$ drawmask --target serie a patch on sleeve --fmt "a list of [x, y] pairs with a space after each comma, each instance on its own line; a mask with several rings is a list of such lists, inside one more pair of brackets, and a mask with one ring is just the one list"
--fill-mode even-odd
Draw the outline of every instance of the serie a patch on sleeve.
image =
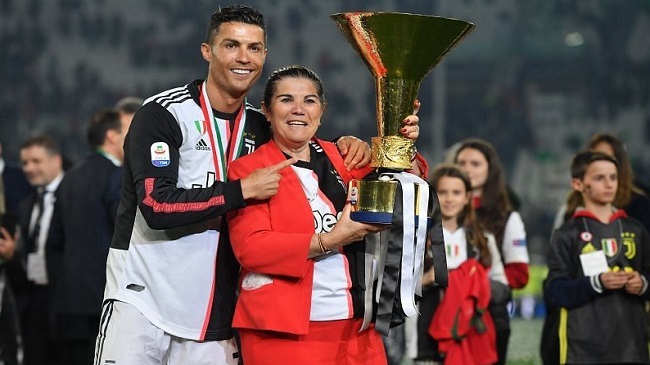
[[513, 246], [521, 247], [525, 247], [527, 243], [526, 240], [527, 239], [515, 239], [517, 240], [513, 240]]
[[151, 161], [152, 165], [156, 167], [167, 167], [170, 163], [170, 156], [169, 147], [167, 143], [163, 142], [155, 142], [150, 146]]

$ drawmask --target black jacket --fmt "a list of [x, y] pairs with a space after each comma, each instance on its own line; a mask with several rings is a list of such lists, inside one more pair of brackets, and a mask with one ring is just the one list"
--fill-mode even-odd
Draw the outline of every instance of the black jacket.
[[647, 332], [645, 324], [645, 300], [650, 299], [650, 289], [639, 295], [628, 294], [625, 289], [611, 290], [603, 289], [598, 275], [589, 277], [584, 275], [579, 255], [599, 250], [604, 252], [610, 270], [638, 271], [647, 280], [650, 276], [650, 238], [648, 233], [638, 221], [627, 218], [623, 211], [617, 211], [609, 223], [602, 223], [585, 211], [579, 211], [553, 234], [548, 262], [549, 272], [545, 285], [545, 298], [553, 307], [558, 309], [558, 327], [560, 350], [566, 345], [566, 363], [648, 363]]
[[106, 260], [114, 230], [116, 212], [120, 199], [122, 180], [122, 169], [100, 153], [93, 153], [66, 173], [56, 193], [56, 199], [46, 247], [48, 256], [53, 258], [48, 268], [48, 275], [51, 279], [54, 312], [78, 315], [100, 315], [106, 278]]

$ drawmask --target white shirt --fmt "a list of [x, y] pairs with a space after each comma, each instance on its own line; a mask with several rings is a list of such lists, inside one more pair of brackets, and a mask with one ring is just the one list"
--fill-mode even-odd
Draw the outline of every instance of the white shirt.
[[[459, 228], [452, 232], [443, 227], [443, 233], [445, 245], [445, 250], [448, 270], [455, 269], [468, 259], [468, 245], [464, 228]], [[495, 237], [491, 233], [484, 232], [487, 242], [488, 249], [492, 258], [492, 264], [488, 271], [488, 277], [492, 280], [500, 282], [507, 285], [507, 279], [505, 275], [504, 265], [496, 243]]]
[[452, 232], [443, 227], [443, 233], [447, 265], [448, 270], [456, 269], [468, 259], [467, 242], [464, 228], [459, 228]]
[[[35, 248], [34, 252], [28, 254], [27, 261], [27, 275], [28, 279], [39, 285], [47, 285], [48, 281], [45, 258], [45, 247], [56, 198], [54, 194], [59, 186], [64, 174], [60, 173], [54, 180], [44, 187], [43, 206], [43, 212], [40, 218], [40, 228], [38, 235], [35, 239]], [[36, 220], [39, 215], [39, 208], [35, 205], [32, 211], [30, 221], [29, 232], [33, 232], [36, 225]]]
[[[352, 318], [353, 314], [352, 298], [349, 291], [352, 284], [348, 269], [349, 265], [347, 257], [337, 250], [320, 259], [315, 260], [314, 269], [310, 317], [310, 321], [326, 321]], [[292, 165], [294, 171], [300, 179], [303, 190], [311, 206], [314, 215], [315, 229], [316, 233], [330, 232], [338, 220], [339, 215], [332, 203], [320, 189], [317, 175], [311, 170]]]

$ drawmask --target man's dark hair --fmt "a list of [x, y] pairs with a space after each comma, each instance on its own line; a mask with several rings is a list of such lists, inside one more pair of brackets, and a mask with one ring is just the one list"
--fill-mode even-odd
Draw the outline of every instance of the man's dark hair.
[[231, 22], [237, 22], [259, 26], [264, 31], [264, 35], [266, 39], [266, 30], [263, 15], [257, 10], [251, 7], [240, 5], [231, 5], [219, 9], [219, 10], [212, 14], [208, 27], [206, 37], [206, 43], [212, 46], [212, 42], [222, 23]]
[[140, 107], [143, 104], [144, 100], [140, 98], [132, 96], [128, 96], [121, 99], [116, 103], [115, 108], [118, 112], [128, 114], [134, 114]]
[[118, 112], [114, 110], [107, 109], [98, 112], [92, 116], [87, 133], [87, 140], [92, 150], [96, 149], [104, 143], [108, 130], [114, 130], [121, 133], [122, 126], [120, 116]]
[[589, 166], [593, 163], [597, 161], [606, 161], [611, 162], [617, 166], [618, 169], [618, 164], [617, 160], [613, 157], [604, 153], [591, 150], [586, 150], [577, 153], [574, 157], [571, 164], [571, 177], [574, 178], [583, 179]]
[[52, 156], [61, 155], [60, 150], [58, 145], [55, 140], [51, 137], [47, 135], [38, 135], [29, 138], [25, 141], [24, 141], [20, 147], [20, 151], [21, 150], [29, 148], [36, 146], [43, 147], [46, 151], [48, 155]]

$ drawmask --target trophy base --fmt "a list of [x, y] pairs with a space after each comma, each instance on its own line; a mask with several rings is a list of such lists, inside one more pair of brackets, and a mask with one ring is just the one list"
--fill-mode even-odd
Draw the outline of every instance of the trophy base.
[[[382, 175], [379, 179], [357, 180], [352, 180], [350, 183], [348, 200], [350, 201], [352, 208], [350, 217], [353, 221], [365, 223], [390, 225], [393, 219], [394, 201], [395, 201], [398, 182]], [[415, 212], [415, 219], [414, 224], [418, 227], [419, 217], [417, 206], [414, 206]], [[429, 211], [427, 219], [427, 226], [430, 227], [432, 220], [432, 212]], [[416, 195], [417, 197], [418, 191], [416, 186]]]
[[[391, 225], [393, 213], [375, 212], [367, 212], [361, 211], [359, 212], [351, 212], [350, 217], [353, 221], [363, 223]], [[427, 217], [427, 229], [431, 228], [432, 221], [432, 217]], [[419, 226], [419, 217], [420, 216], [416, 215], [414, 221], [415, 228]]]
[[382, 212], [360, 211], [355, 212], [351, 212], [350, 217], [353, 221], [365, 223], [378, 224], [383, 224], [390, 225], [392, 221], [392, 212]]

